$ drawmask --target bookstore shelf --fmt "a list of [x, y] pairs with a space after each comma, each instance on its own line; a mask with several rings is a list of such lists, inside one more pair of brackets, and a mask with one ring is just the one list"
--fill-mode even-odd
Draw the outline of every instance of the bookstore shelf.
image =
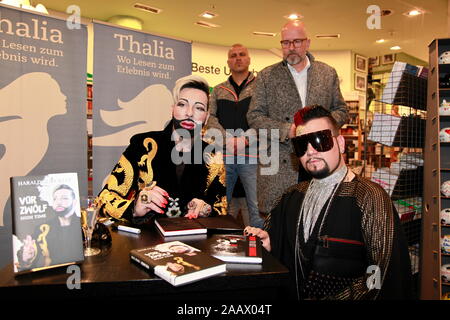
[[426, 130], [425, 152], [424, 181], [425, 188], [424, 193], [423, 240], [421, 274], [421, 299], [447, 299], [450, 293], [450, 284], [445, 281], [450, 263], [449, 245], [450, 235], [450, 227], [446, 222], [444, 215], [449, 213], [450, 203], [450, 193], [447, 189], [450, 185], [450, 136], [448, 132], [450, 125], [450, 99], [450, 64], [442, 64], [439, 60], [440, 55], [450, 50], [450, 39], [435, 39], [429, 46], [429, 71], [427, 97], [428, 116]]

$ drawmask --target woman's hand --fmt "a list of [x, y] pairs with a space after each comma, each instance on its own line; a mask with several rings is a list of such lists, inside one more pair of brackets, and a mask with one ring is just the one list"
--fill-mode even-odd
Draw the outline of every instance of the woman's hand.
[[211, 211], [211, 206], [204, 201], [200, 199], [194, 198], [188, 203], [187, 207], [188, 211], [185, 217], [190, 219], [194, 219], [200, 217], [207, 217], [210, 215]]
[[168, 193], [163, 189], [155, 185], [156, 186], [150, 187], [146, 187], [142, 189], [137, 198], [135, 204], [134, 212], [133, 216], [138, 217], [142, 217], [150, 211], [154, 211], [163, 215], [164, 211], [160, 208], [164, 208], [167, 206], [168, 202], [167, 198], [169, 197]]
[[262, 242], [262, 246], [268, 251], [270, 252], [271, 250], [270, 239], [269, 234], [265, 231], [259, 228], [258, 228], [247, 226], [244, 230], [244, 235], [247, 235], [245, 236], [251, 235], [256, 236], [260, 238]]

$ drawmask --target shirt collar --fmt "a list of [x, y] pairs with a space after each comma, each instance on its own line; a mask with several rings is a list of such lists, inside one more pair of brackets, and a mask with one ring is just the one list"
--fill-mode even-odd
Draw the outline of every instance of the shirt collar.
[[248, 81], [251, 74], [251, 72], [249, 72], [245, 80], [239, 85], [235, 82], [231, 75], [230, 74], [229, 81], [230, 83], [233, 87], [235, 91], [238, 96], [240, 95], [240, 93], [246, 85]]

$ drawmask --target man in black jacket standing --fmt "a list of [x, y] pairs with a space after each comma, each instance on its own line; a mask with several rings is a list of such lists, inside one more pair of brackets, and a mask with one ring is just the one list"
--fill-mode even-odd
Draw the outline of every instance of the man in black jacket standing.
[[248, 208], [250, 225], [256, 227], [263, 225], [263, 220], [259, 214], [256, 190], [256, 175], [257, 165], [256, 142], [255, 136], [249, 128], [246, 117], [248, 109], [253, 93], [255, 81], [255, 76], [249, 71], [250, 57], [247, 48], [240, 44], [233, 44], [228, 53], [228, 58], [227, 63], [231, 72], [231, 76], [224, 82], [218, 85], [214, 88], [210, 98], [210, 117], [208, 121], [208, 128], [214, 128], [220, 130], [224, 139], [223, 144], [226, 147], [224, 151], [224, 161], [226, 169], [227, 189], [227, 197], [228, 203], [230, 203], [236, 182], [239, 176], [245, 191], [247, 204]]

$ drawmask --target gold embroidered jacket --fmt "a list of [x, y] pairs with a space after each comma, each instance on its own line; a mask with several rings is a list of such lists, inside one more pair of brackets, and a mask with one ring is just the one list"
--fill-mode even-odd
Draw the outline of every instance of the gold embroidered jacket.
[[[135, 135], [131, 138], [130, 143], [113, 169], [104, 187], [98, 196], [97, 200], [101, 206], [103, 213], [117, 219], [124, 218], [131, 221], [135, 202], [135, 198], [139, 191], [152, 181], [156, 181], [156, 185], [168, 192], [169, 196], [176, 201], [183, 215], [187, 213], [186, 207], [188, 202], [195, 198], [202, 199], [212, 207], [212, 215], [221, 215], [226, 214], [226, 195], [224, 166], [222, 162], [215, 162], [221, 155], [208, 152], [210, 148], [204, 149], [209, 145], [205, 142], [200, 140], [195, 141], [192, 152], [183, 155], [183, 159], [191, 159], [180, 167], [172, 161], [172, 153], [179, 155], [175, 148], [175, 143], [171, 140], [172, 128], [172, 122], [170, 122], [163, 131], [148, 132]], [[147, 214], [146, 218], [152, 217], [156, 213], [152, 211]], [[161, 209], [168, 213], [169, 207]]]

